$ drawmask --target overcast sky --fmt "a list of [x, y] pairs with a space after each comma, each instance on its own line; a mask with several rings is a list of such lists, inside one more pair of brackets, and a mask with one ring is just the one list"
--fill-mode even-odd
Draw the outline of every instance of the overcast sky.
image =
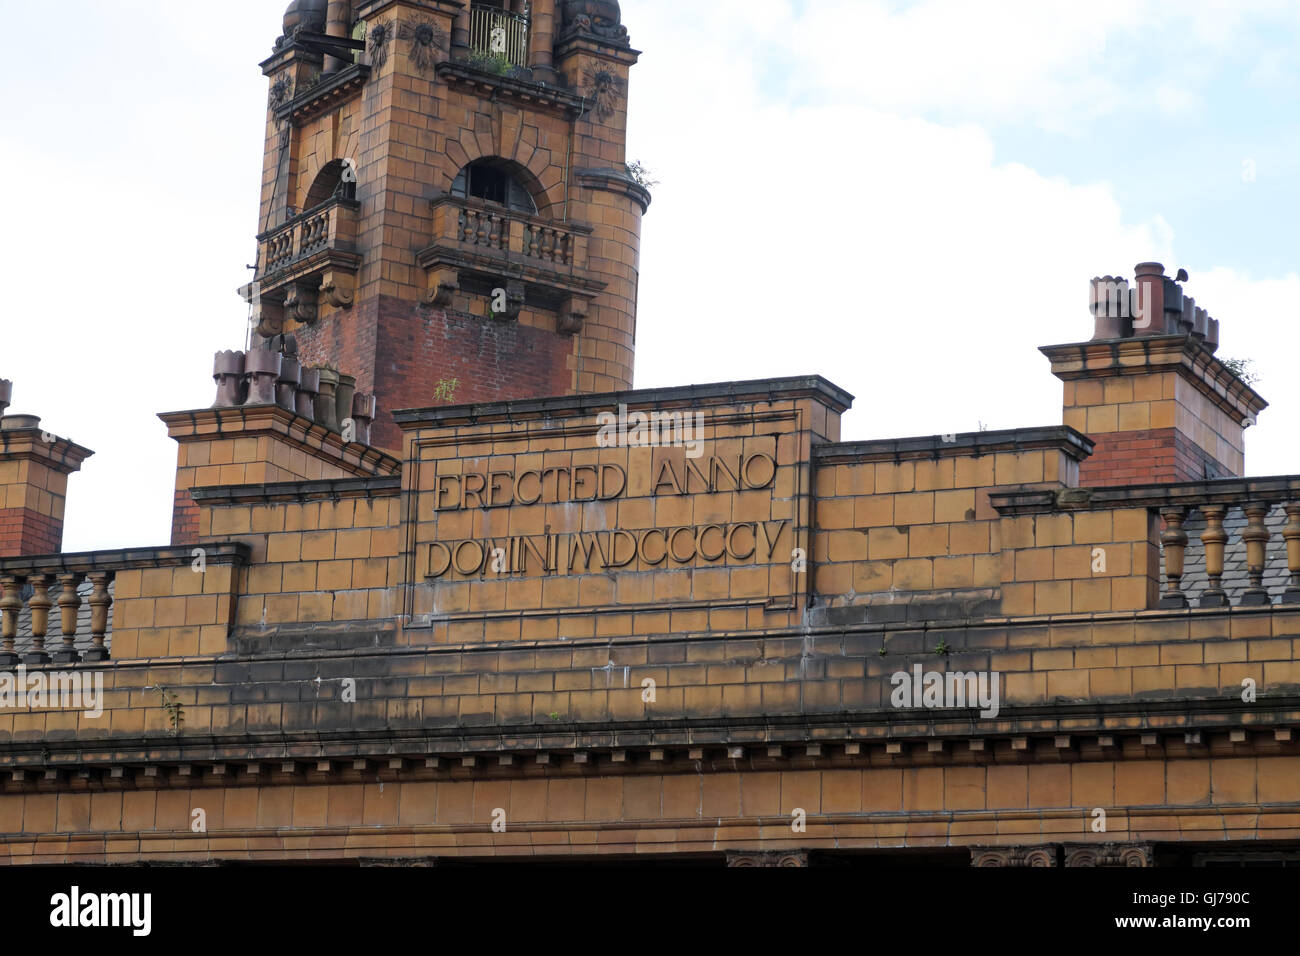
[[[1300, 473], [1293, 437], [1300, 407], [1296, 212], [1300, 202], [1300, 4], [1293, 0], [1220, 2], [1115, 0], [922, 0], [623, 0], [624, 21], [643, 58], [631, 76], [630, 152], [661, 180], [644, 226], [636, 383], [639, 388], [818, 372], [858, 397], [844, 424], [849, 440], [1060, 423], [1061, 388], [1037, 346], [1090, 338], [1086, 280], [1151, 258], [1191, 272], [1185, 289], [1222, 322], [1222, 356], [1254, 358], [1268, 408], [1247, 435], [1249, 474]], [[79, 550], [167, 543], [176, 451], [156, 413], [210, 405], [212, 353], [243, 345], [248, 310], [235, 294], [253, 260], [267, 82], [257, 67], [280, 31], [282, 0], [71, 0], [60, 5], [6, 3], [9, 36], [0, 139], [9, 178], [0, 253], [7, 270], [0, 376], [15, 380], [14, 411], [43, 415], [45, 427], [97, 451], [71, 483], [64, 549]]]

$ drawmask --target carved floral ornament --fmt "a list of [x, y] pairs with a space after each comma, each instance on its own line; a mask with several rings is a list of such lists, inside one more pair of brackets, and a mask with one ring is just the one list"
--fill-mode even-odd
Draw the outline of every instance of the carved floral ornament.
[[426, 73], [432, 70], [440, 53], [446, 45], [446, 37], [431, 18], [422, 17], [401, 22], [398, 32], [398, 37], [409, 44], [408, 54], [413, 64], [419, 72]]
[[609, 70], [602, 68], [588, 67], [584, 74], [585, 83], [581, 94], [592, 101], [592, 109], [596, 117], [602, 122], [606, 121], [614, 114], [617, 104], [622, 100], [625, 84], [621, 78]]
[[292, 97], [293, 89], [293, 81], [288, 73], [281, 73], [276, 79], [271, 86], [268, 100], [270, 108], [275, 109]]
[[383, 66], [386, 60], [395, 29], [392, 20], [377, 23], [370, 27], [367, 35], [368, 53], [370, 64], [377, 70]]

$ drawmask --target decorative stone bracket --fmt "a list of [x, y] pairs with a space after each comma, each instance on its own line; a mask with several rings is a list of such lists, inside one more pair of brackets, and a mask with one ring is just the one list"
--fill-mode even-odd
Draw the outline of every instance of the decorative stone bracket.
[[455, 293], [459, 292], [460, 284], [460, 278], [457, 270], [445, 267], [429, 269], [428, 286], [424, 299], [425, 304], [435, 308], [448, 308], [452, 305]]
[[986, 847], [971, 847], [971, 865], [975, 867], [1057, 867], [1057, 849], [1055, 845], [1046, 845]]
[[808, 867], [808, 850], [753, 851], [747, 850], [727, 850], [726, 855], [726, 866], [731, 867], [779, 867], [802, 868]]

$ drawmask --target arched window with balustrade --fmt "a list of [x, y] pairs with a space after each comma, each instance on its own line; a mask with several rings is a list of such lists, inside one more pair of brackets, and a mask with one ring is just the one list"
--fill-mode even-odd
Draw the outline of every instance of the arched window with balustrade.
[[518, 212], [536, 216], [538, 212], [537, 204], [532, 194], [519, 175], [516, 165], [500, 158], [485, 158], [470, 163], [456, 175], [450, 193], [457, 198], [476, 198]]

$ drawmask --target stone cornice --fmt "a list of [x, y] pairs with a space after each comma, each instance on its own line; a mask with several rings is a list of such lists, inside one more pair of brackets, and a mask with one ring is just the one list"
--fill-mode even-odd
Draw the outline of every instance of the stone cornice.
[[399, 6], [446, 14], [452, 16], [464, 9], [469, 4], [460, 0], [366, 0], [357, 8], [356, 15], [357, 20], [368, 20], [386, 12], [392, 7]]
[[437, 75], [450, 86], [469, 90], [492, 100], [504, 100], [521, 107], [539, 109], [562, 114], [572, 118], [577, 117], [582, 110], [583, 97], [571, 90], [520, 80], [488, 72], [459, 61], [444, 61], [436, 67]]
[[[444, 779], [449, 776], [518, 777], [525, 762], [559, 775], [605, 774], [707, 765], [713, 769], [809, 769], [855, 766], [948, 766], [1196, 758], [1294, 753], [1297, 743], [1292, 729], [1300, 720], [1300, 697], [1271, 698], [1267, 709], [1228, 700], [1149, 700], [1115, 703], [1008, 707], [993, 721], [949, 713], [939, 720], [931, 710], [918, 715], [895, 710], [827, 715], [745, 716], [692, 719], [482, 727], [450, 726], [411, 730], [390, 729], [167, 737], [116, 736], [111, 739], [7, 741], [3, 748], [9, 772], [75, 770], [102, 776], [104, 785], [161, 787], [172, 777], [179, 786], [230, 785], [235, 778], [346, 780], [378, 772], [392, 779]], [[191, 768], [184, 773], [140, 773], [143, 768]], [[49, 783], [32, 779], [25, 785], [49, 789]], [[4, 789], [25, 784], [12, 777]]]
[[569, 32], [557, 39], [554, 50], [555, 59], [557, 66], [564, 60], [577, 54], [586, 54], [604, 59], [630, 67], [638, 62], [642, 51], [634, 49], [625, 40], [621, 42], [604, 38], [590, 32]]
[[302, 502], [356, 498], [395, 497], [401, 492], [401, 476], [275, 483], [250, 485], [191, 488], [191, 495], [196, 501], [206, 505], [229, 505], [262, 504], [277, 502]]
[[280, 119], [291, 118], [295, 124], [299, 125], [322, 113], [335, 108], [346, 101], [360, 95], [371, 70], [369, 64], [355, 63], [336, 73], [323, 77], [320, 82], [275, 109], [275, 116]]
[[340, 434], [277, 405], [259, 405], [215, 408], [162, 413], [158, 416], [168, 427], [168, 436], [181, 443], [263, 435], [274, 437], [354, 475], [364, 476], [401, 474], [401, 462], [376, 447], [345, 441]]
[[1051, 361], [1053, 374], [1064, 381], [1109, 378], [1119, 375], [1137, 375], [1163, 371], [1176, 371], [1223, 411], [1243, 422], [1250, 421], [1269, 404], [1191, 335], [1165, 335], [1091, 341], [1084, 343], [1045, 346], [1039, 349]]
[[822, 444], [814, 447], [813, 456], [822, 463], [856, 463], [881, 461], [894, 462], [904, 460], [933, 460], [938, 458], [976, 456], [1001, 452], [1020, 452], [1042, 449], [1056, 449], [1076, 460], [1082, 460], [1092, 453], [1094, 443], [1086, 436], [1067, 426], [1044, 427], [956, 434], [949, 436], [925, 436], [908, 438]]
[[661, 409], [721, 406], [746, 402], [772, 402], [811, 398], [841, 413], [851, 406], [855, 397], [820, 376], [793, 377], [554, 397], [549, 398], [400, 410], [393, 413], [393, 418], [403, 429], [412, 430], [428, 425], [444, 426], [497, 421], [510, 422], [568, 416], [593, 416], [603, 411], [614, 411], [620, 403], [631, 409]]
[[[194, 559], [192, 549], [164, 546], [155, 548], [132, 548], [39, 556], [0, 558], [0, 572], [22, 576], [37, 573], [88, 573], [98, 571], [117, 571], [191, 565]], [[238, 542], [204, 543], [204, 562], [210, 566], [241, 566], [248, 563], [250, 552], [248, 545]]]
[[649, 190], [635, 181], [627, 174], [614, 169], [587, 168], [575, 171], [576, 182], [582, 187], [613, 192], [628, 196], [640, 205], [643, 215], [647, 212], [652, 200]]
[[1063, 511], [1080, 511], [1189, 506], [1208, 504], [1240, 505], [1245, 502], [1288, 502], [1300, 499], [1300, 475], [1254, 478], [1234, 478], [1206, 481], [1097, 488], [1085, 488], [992, 494], [989, 502], [999, 513], [1007, 515], [1039, 514]]
[[[6, 423], [0, 425], [0, 461], [25, 460], [36, 462], [52, 470], [65, 475], [78, 471], [85, 460], [95, 453], [91, 450], [36, 427], [41, 419], [32, 416], [8, 416]], [[25, 425], [24, 420], [36, 423], [31, 425]], [[24, 425], [23, 427], [8, 427], [13, 425]]]

